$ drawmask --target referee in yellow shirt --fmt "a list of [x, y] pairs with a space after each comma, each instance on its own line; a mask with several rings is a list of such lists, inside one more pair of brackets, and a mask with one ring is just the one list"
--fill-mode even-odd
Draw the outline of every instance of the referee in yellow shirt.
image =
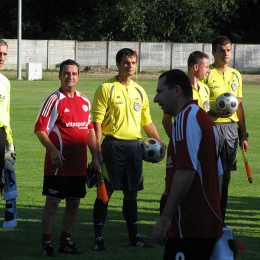
[[[246, 128], [245, 117], [242, 102], [242, 78], [239, 72], [228, 65], [232, 57], [232, 44], [230, 39], [225, 36], [220, 36], [212, 41], [212, 54], [214, 57], [214, 63], [210, 65], [210, 72], [204, 81], [208, 85], [210, 92], [210, 110], [208, 113], [216, 124], [220, 137], [221, 160], [224, 174], [223, 175], [223, 179], [221, 200], [222, 214], [224, 223], [226, 212], [228, 193], [228, 188], [231, 176], [231, 171], [235, 171], [237, 169], [236, 164], [236, 159], [238, 144], [238, 139], [240, 142], [239, 144], [241, 149], [247, 151], [248, 147], [248, 140], [247, 142], [248, 134]], [[222, 114], [222, 112], [216, 110], [216, 100], [219, 95], [226, 92], [234, 94], [237, 97], [239, 104], [237, 111], [233, 114]]]
[[[193, 99], [198, 101], [198, 105], [206, 112], [208, 112], [210, 108], [209, 99], [209, 94], [210, 94], [208, 86], [202, 82], [206, 77], [210, 71], [209, 68], [209, 57], [206, 53], [199, 51], [193, 51], [189, 56], [187, 62], [188, 71], [187, 74], [190, 80], [192, 85], [192, 89]], [[169, 138], [171, 139], [172, 131], [172, 116], [167, 114], [163, 115], [162, 123], [165, 131]], [[165, 190], [161, 197], [160, 202], [160, 213], [162, 213], [164, 206], [166, 202], [166, 197]], [[168, 157], [168, 151], [167, 153], [166, 172], [171, 166], [171, 161], [172, 161], [170, 157]]]
[[[149, 101], [145, 90], [131, 79], [131, 76], [135, 74], [137, 65], [137, 57], [135, 52], [127, 48], [119, 50], [116, 56], [116, 63], [118, 70], [118, 75], [103, 83], [96, 91], [92, 105], [93, 120], [97, 138], [97, 144], [102, 153], [103, 158], [99, 158], [102, 165], [102, 174], [104, 175], [109, 199], [114, 190], [122, 190], [124, 195], [123, 202], [123, 215], [128, 229], [129, 237], [129, 245], [136, 247], [153, 247], [149, 243], [145, 242], [139, 234], [137, 226], [137, 197], [138, 191], [143, 190], [142, 162], [143, 154], [140, 141], [141, 136], [141, 126], [148, 137], [157, 139], [163, 145], [164, 145], [152, 120], [149, 107]], [[95, 201], [93, 214], [95, 235], [94, 251], [103, 251], [107, 250], [103, 237], [103, 228], [106, 220], [108, 204], [104, 204], [98, 197]], [[165, 148], [164, 149], [161, 160], [164, 158]], [[102, 143], [102, 134], [105, 137]]]

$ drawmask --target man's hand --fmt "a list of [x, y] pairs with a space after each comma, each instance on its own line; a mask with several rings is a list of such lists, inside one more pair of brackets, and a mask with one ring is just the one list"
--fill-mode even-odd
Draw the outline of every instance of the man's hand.
[[168, 239], [168, 238], [167, 234], [171, 223], [171, 219], [167, 218], [166, 216], [162, 215], [157, 221], [153, 229], [153, 236], [156, 242], [161, 245], [165, 245], [167, 243]]
[[167, 147], [165, 146], [167, 145], [162, 145], [162, 147], [160, 153], [161, 151], [161, 156], [157, 161], [151, 162], [153, 163], [157, 163], [163, 160], [165, 156]]
[[54, 148], [51, 152], [50, 150], [51, 164], [56, 168], [61, 168], [63, 165], [63, 161], [65, 161], [64, 157], [62, 155], [59, 150], [55, 148], [55, 150]]
[[224, 118], [228, 118], [233, 115], [231, 114], [233, 113], [223, 114], [222, 111], [215, 110], [211, 110], [207, 113], [211, 116]]
[[11, 162], [12, 162], [13, 165], [16, 159], [16, 154], [14, 150], [10, 150], [6, 152], [4, 158], [5, 162], [7, 160]]

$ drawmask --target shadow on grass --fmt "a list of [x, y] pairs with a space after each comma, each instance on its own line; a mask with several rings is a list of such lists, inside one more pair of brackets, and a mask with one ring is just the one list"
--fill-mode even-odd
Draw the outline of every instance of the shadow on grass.
[[[159, 205], [159, 201], [140, 199], [138, 203], [139, 207], [139, 231], [146, 241], [155, 245], [153, 249], [133, 248], [128, 246], [128, 236], [127, 229], [122, 214], [122, 198], [117, 198], [111, 200], [109, 207], [107, 220], [104, 231], [105, 242], [108, 249], [108, 252], [97, 252], [93, 251], [94, 234], [92, 220], [93, 198], [87, 198], [82, 200], [76, 224], [73, 231], [72, 239], [77, 245], [78, 249], [84, 253], [80, 256], [67, 255], [56, 253], [57, 259], [90, 259], [94, 260], [111, 259], [116, 259], [132, 260], [136, 258], [154, 260], [162, 259], [163, 251], [163, 247], [156, 245], [152, 237], [152, 229], [155, 222], [159, 215], [155, 205]], [[0, 229], [0, 245], [1, 259], [9, 260], [10, 259], [28, 260], [33, 259], [45, 259], [40, 255], [41, 247], [41, 220], [42, 206], [24, 205], [17, 208], [18, 218], [18, 227], [11, 229]], [[240, 197], [229, 197], [227, 216], [227, 226], [231, 227], [236, 235], [243, 243], [248, 250], [241, 254], [238, 259], [245, 260], [249, 259], [252, 260], [260, 259], [260, 252], [259, 248], [260, 240], [260, 226], [259, 219], [260, 211], [258, 205], [259, 198]], [[57, 248], [58, 240], [61, 230], [61, 221], [64, 205], [62, 202], [57, 211], [53, 231], [53, 237], [55, 249]], [[1, 214], [0, 222], [3, 222], [2, 213]]]
[[260, 223], [259, 218], [260, 216], [259, 199], [258, 197], [242, 197], [229, 196], [228, 201], [227, 213], [226, 218], [226, 225], [232, 229], [236, 237], [245, 245], [246, 251], [240, 254], [239, 259], [243, 260], [252, 259], [260, 259], [260, 247], [259, 249], [260, 242]]

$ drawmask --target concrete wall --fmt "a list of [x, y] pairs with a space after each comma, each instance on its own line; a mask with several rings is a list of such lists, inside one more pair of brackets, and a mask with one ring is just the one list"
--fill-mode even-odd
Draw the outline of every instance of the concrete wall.
[[[41, 63], [43, 70], [50, 69], [55, 69], [64, 59], [73, 59], [77, 61], [83, 70], [87, 66], [99, 66], [107, 68], [116, 68], [115, 63], [115, 57], [118, 50], [127, 47], [137, 51], [139, 60], [138, 63], [139, 72], [146, 71], [161, 71], [176, 68], [187, 70], [187, 59], [190, 53], [196, 50], [203, 51], [209, 55], [212, 63], [213, 59], [211, 52], [211, 43], [171, 43], [155, 42], [151, 43], [145, 42], [116, 42], [86, 41], [80, 42], [76, 41], [56, 40], [22, 40], [21, 49], [21, 63], [22, 69], [26, 69], [26, 63]], [[233, 58], [230, 65], [242, 72], [255, 73], [260, 72], [260, 45], [238, 44], [233, 44]], [[9, 46], [9, 50], [8, 57], [3, 69], [17, 69], [17, 40], [12, 39], [6, 40]]]

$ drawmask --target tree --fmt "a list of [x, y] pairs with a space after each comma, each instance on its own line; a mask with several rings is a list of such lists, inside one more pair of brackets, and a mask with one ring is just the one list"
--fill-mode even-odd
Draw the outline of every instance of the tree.
[[[196, 42], [211, 42], [213, 38], [219, 35], [225, 35], [231, 38], [232, 42], [243, 43], [259, 43], [260, 39], [260, 19], [259, 15], [260, 7], [260, 2], [256, 0], [166, 0], [74, 0], [23, 0], [22, 7], [23, 12], [22, 19], [22, 38], [27, 39], [61, 39], [84, 41], [119, 41]], [[0, 38], [10, 38], [12, 39], [17, 37], [17, 1], [11, 0], [5, 0], [0, 3], [0, 8], [2, 12], [3, 18], [0, 24]]]

